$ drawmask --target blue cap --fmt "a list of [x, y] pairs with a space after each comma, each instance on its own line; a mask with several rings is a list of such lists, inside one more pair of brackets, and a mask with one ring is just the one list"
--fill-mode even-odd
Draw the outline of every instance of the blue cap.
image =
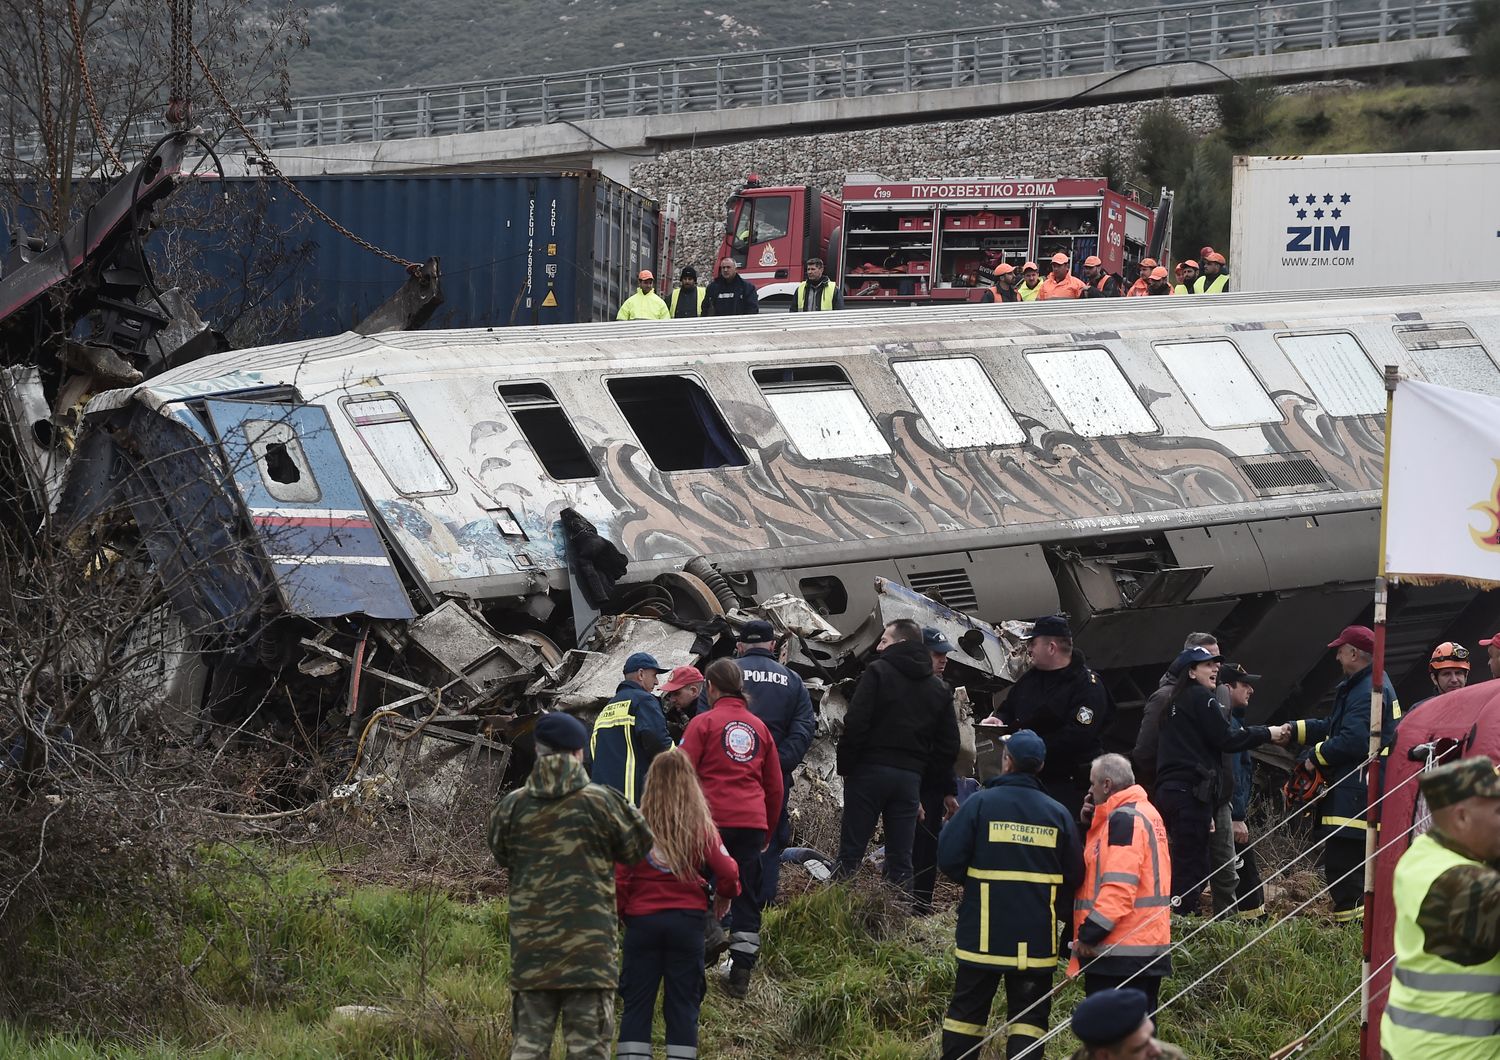
[[949, 654], [955, 650], [953, 645], [947, 641], [942, 632], [935, 627], [922, 627], [924, 645], [930, 653]]
[[1222, 661], [1222, 656], [1211, 652], [1199, 645], [1182, 650], [1169, 666], [1169, 673], [1173, 676], [1181, 676], [1189, 667], [1203, 662]]
[[1050, 636], [1072, 638], [1074, 635], [1065, 617], [1061, 615], [1051, 615], [1035, 619], [1031, 630], [1025, 639], [1029, 639], [1041, 636]]
[[648, 669], [658, 672], [664, 672], [666, 668], [660, 665], [653, 655], [645, 652], [637, 652], [632, 654], [627, 658], [622, 672], [628, 674], [644, 669]]
[[1149, 1015], [1149, 1000], [1142, 990], [1126, 987], [1102, 990], [1090, 995], [1077, 1005], [1071, 1017], [1071, 1028], [1081, 1042], [1090, 1047], [1113, 1046], [1135, 1031]]
[[551, 747], [563, 751], [573, 751], [581, 749], [588, 740], [588, 731], [584, 725], [571, 715], [563, 712], [546, 712], [538, 719], [533, 730], [534, 737]]
[[775, 630], [769, 622], [761, 620], [753, 620], [744, 624], [737, 636], [737, 641], [741, 643], [759, 643], [775, 641]]
[[1046, 745], [1042, 738], [1031, 729], [1023, 729], [1012, 734], [1005, 742], [1005, 750], [1015, 762], [1016, 766], [1024, 771], [1035, 771], [1044, 764], [1046, 755]]

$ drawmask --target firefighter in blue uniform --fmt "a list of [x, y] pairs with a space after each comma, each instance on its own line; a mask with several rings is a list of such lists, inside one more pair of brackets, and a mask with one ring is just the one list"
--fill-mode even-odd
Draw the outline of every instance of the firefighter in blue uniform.
[[606, 785], [622, 792], [633, 805], [639, 805], [647, 771], [654, 757], [672, 745], [660, 701], [652, 693], [664, 668], [647, 652], [635, 652], [626, 660], [622, 680], [612, 701], [601, 710], [595, 722], [590, 739], [591, 777], [594, 782]]
[[956, 928], [957, 971], [954, 994], [943, 1023], [942, 1057], [946, 1060], [972, 1056], [985, 1036], [994, 995], [1003, 979], [1010, 1027], [1005, 1056], [1018, 1057], [1046, 1034], [1050, 1013], [1050, 991], [1058, 962], [1058, 921], [1071, 922], [1074, 893], [1085, 875], [1081, 841], [1070, 812], [1046, 793], [1038, 777], [1045, 763], [1046, 743], [1034, 732], [1022, 729], [1006, 740], [1001, 775], [987, 782], [984, 789], [969, 798], [942, 830], [939, 841], [939, 868], [965, 888]]

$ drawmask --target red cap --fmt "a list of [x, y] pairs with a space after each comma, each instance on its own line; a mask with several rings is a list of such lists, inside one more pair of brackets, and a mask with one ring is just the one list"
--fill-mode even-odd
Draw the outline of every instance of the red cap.
[[1352, 625], [1344, 628], [1338, 638], [1328, 644], [1328, 648], [1336, 648], [1347, 644], [1355, 647], [1359, 650], [1368, 653], [1374, 653], [1374, 633], [1370, 628], [1358, 625]]
[[1085, 267], [1093, 267], [1102, 265], [1102, 261], [1099, 257], [1091, 255], [1091, 256], [1086, 257], [1083, 263]]
[[1488, 647], [1500, 641], [1500, 632], [1497, 632], [1495, 635], [1488, 639], [1480, 640], [1479, 642], [1480, 646]]
[[1180, 264], [1183, 269], [1191, 268], [1194, 269], [1199, 269], [1199, 263], [1193, 259], [1187, 259]]
[[1200, 257], [1206, 258], [1207, 257], [1214, 253], [1214, 247], [1205, 244], [1200, 250]]
[[638, 280], [644, 281], [645, 280], [654, 280], [654, 274], [649, 270], [641, 270], [638, 274]]
[[664, 693], [668, 693], [679, 690], [691, 684], [702, 684], [705, 679], [703, 675], [696, 667], [689, 665], [676, 667], [659, 687], [659, 690]]
[[1060, 264], [1065, 265], [1069, 263], [1069, 256], [1061, 252], [1057, 252], [1052, 256], [1050, 260], [1053, 265]]

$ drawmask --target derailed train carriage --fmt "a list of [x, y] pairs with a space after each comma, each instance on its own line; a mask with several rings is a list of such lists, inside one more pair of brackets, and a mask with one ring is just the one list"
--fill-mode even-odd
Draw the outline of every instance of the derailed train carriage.
[[[352, 335], [214, 355], [93, 400], [64, 481], [58, 515], [73, 524], [126, 506], [185, 626], [199, 637], [220, 695], [281, 671], [318, 679], [364, 652], [372, 630], [389, 659], [415, 649], [465, 674], [519, 675], [575, 643], [611, 574], [620, 576], [602, 610], [629, 611], [659, 596], [751, 601], [785, 593], [806, 599], [846, 634], [868, 617], [882, 577], [989, 621], [1068, 611], [1084, 653], [1125, 707], [1142, 702], [1188, 629], [1215, 629], [1237, 660], [1265, 674], [1254, 710], [1310, 710], [1339, 677], [1322, 645], [1368, 610], [1376, 557], [1385, 400], [1380, 365], [1431, 381], [1500, 395], [1500, 286], [1462, 285], [1268, 298], [1245, 295], [850, 312], [787, 317]], [[1493, 630], [1500, 608], [1485, 594], [1455, 588], [1401, 590], [1392, 603], [1389, 668], [1416, 699], [1430, 644]], [[622, 552], [629, 569], [600, 572], [564, 530], [564, 516]]]

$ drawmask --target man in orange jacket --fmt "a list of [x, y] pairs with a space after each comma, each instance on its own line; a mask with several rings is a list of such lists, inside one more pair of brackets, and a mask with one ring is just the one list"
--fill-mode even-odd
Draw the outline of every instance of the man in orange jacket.
[[1090, 792], [1080, 817], [1089, 828], [1084, 846], [1085, 878], [1075, 898], [1073, 920], [1075, 936], [1068, 976], [1083, 974], [1086, 995], [1127, 985], [1145, 992], [1153, 1013], [1157, 1008], [1161, 979], [1171, 971], [1171, 865], [1165, 826], [1140, 785], [1136, 784], [1131, 764], [1123, 755], [1105, 754], [1094, 760], [1090, 773]]
[[1040, 300], [1059, 299], [1077, 299], [1082, 297], [1086, 284], [1069, 271], [1069, 256], [1058, 251], [1051, 258], [1051, 272], [1042, 282], [1040, 291], [1038, 296]]
[[1147, 257], [1139, 261], [1137, 278], [1125, 293], [1125, 297], [1137, 297], [1150, 295], [1149, 289], [1151, 274], [1158, 266], [1157, 260]]

